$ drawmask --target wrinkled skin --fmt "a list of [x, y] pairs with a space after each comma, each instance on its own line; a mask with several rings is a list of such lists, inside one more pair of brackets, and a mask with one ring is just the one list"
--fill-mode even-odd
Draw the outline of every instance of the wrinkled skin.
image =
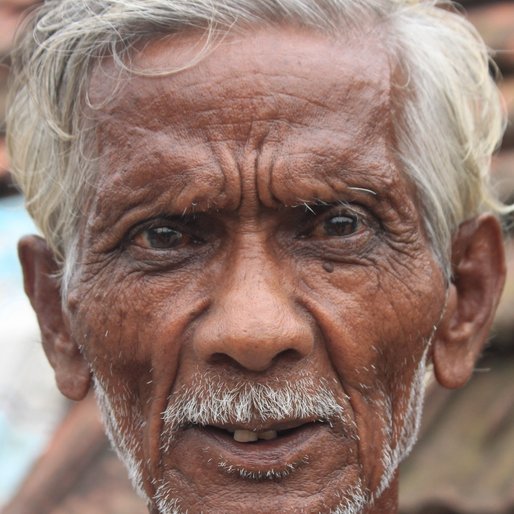
[[[132, 433], [136, 460], [143, 462], [142, 487], [151, 499], [158, 484], [166, 483], [189, 512], [263, 513], [330, 512], [357, 482], [376, 497], [381, 486], [386, 489], [364, 513], [396, 513], [397, 479], [393, 469], [384, 469], [383, 449], [398, 447], [403, 425], [413, 423], [408, 408], [411, 386], [421, 359], [433, 359], [440, 382], [453, 386], [465, 381], [470, 371], [454, 363], [475, 360], [487, 330], [502, 283], [502, 255], [491, 265], [485, 256], [478, 268], [491, 270], [471, 301], [459, 296], [459, 283], [447, 287], [424, 231], [415, 190], [395, 159], [392, 73], [382, 42], [364, 37], [335, 41], [295, 29], [265, 30], [240, 38], [228, 39], [197, 66], [172, 76], [154, 78], [131, 76], [109, 102], [88, 114], [96, 128], [99, 172], [97, 187], [80, 224], [78, 260], [62, 313], [37, 304], [38, 270], [52, 267], [43, 243], [28, 239], [19, 246], [28, 290], [39, 313], [45, 344], [62, 392], [79, 399], [89, 387], [89, 372], [102, 385], [119, 415], [116, 431]], [[162, 449], [163, 416], [170, 394], [189, 386], [197, 376], [214, 377], [219, 382], [294, 383], [300, 375], [324, 379], [347, 415], [344, 421], [314, 425], [308, 437], [299, 435], [293, 449], [276, 439], [270, 447], [231, 442], [222, 444], [207, 431], [191, 428], [178, 430], [170, 447]], [[460, 260], [502, 242], [494, 218], [482, 217], [456, 242]], [[177, 66], [189, 38], [148, 44], [135, 58], [135, 64], [151, 68]], [[271, 480], [245, 479], [220, 469], [220, 461], [256, 472], [301, 463], [288, 477]], [[113, 90], [114, 65], [106, 61], [95, 71], [89, 91], [93, 102], [101, 102]], [[468, 331], [463, 335], [463, 316], [469, 325], [479, 316], [482, 324], [466, 328], [482, 336], [472, 346]], [[478, 296], [490, 298], [487, 314], [478, 316]], [[425, 353], [432, 335], [433, 348]]]

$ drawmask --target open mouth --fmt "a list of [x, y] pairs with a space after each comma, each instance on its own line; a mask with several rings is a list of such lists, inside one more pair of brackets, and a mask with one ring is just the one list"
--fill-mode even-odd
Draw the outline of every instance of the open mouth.
[[272, 441], [279, 440], [284, 441], [299, 434], [304, 431], [322, 423], [318, 421], [313, 422], [309, 422], [297, 423], [292, 426], [282, 428], [276, 427], [272, 427], [264, 429], [250, 429], [238, 427], [225, 427], [209, 425], [200, 427], [204, 430], [227, 440], [232, 440], [238, 443], [250, 443], [254, 444], [266, 441]]
[[319, 449], [326, 445], [327, 438], [331, 438], [331, 424], [327, 421], [311, 418], [312, 419], [278, 420], [264, 422], [257, 420], [244, 423], [235, 423], [191, 424], [183, 429], [177, 439], [177, 451], [184, 455], [190, 454], [192, 460], [196, 459], [208, 468], [212, 467], [215, 473], [221, 472], [237, 478], [254, 479], [283, 479], [317, 459]]

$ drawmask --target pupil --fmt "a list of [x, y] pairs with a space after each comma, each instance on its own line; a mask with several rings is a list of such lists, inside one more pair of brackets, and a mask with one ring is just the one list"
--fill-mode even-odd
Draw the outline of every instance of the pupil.
[[151, 247], [164, 249], [165, 248], [170, 248], [174, 246], [178, 245], [182, 237], [181, 233], [172, 229], [168, 227], [156, 227], [158, 228], [149, 229], [147, 237]]
[[327, 235], [332, 236], [345, 236], [350, 235], [356, 231], [357, 225], [357, 218], [352, 216], [338, 215], [340, 216], [335, 216], [325, 221], [324, 225]]

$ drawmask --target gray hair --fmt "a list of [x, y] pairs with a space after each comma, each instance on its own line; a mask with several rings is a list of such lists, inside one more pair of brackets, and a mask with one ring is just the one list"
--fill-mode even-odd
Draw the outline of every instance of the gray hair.
[[13, 172], [26, 198], [27, 207], [58, 259], [69, 264], [75, 252], [77, 224], [95, 182], [94, 159], [86, 157], [89, 132], [85, 130], [84, 109], [88, 104], [87, 88], [92, 69], [103, 56], [111, 56], [121, 69], [129, 72], [131, 50], [136, 44], [186, 30], [195, 30], [201, 34], [204, 42], [195, 63], [224, 35], [236, 30], [249, 30], [253, 27], [291, 23], [336, 36], [381, 25], [393, 65], [400, 66], [405, 82], [394, 86], [404, 91], [402, 103], [396, 110], [397, 159], [416, 186], [426, 231], [446, 277], [450, 278], [449, 253], [451, 237], [461, 222], [487, 210], [499, 213], [513, 210], [498, 201], [490, 185], [490, 161], [501, 140], [505, 123], [498, 91], [490, 72], [490, 60], [486, 46], [472, 25], [448, 6], [436, 0], [48, 0], [29, 22], [28, 29], [23, 32], [13, 59], [13, 85], [8, 116], [8, 140]]

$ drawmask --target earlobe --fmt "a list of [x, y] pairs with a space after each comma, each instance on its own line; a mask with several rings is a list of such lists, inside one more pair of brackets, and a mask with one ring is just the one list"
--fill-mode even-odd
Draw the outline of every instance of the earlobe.
[[463, 386], [471, 376], [476, 362], [488, 337], [505, 280], [506, 269], [503, 243], [500, 224], [494, 216], [487, 214], [462, 223], [453, 239], [452, 248], [452, 264], [453, 278], [448, 290], [448, 296], [445, 311], [434, 338], [432, 352], [433, 363], [436, 376], [441, 385], [448, 388], [455, 388]]
[[81, 354], [78, 347], [71, 337], [66, 318], [62, 310], [60, 286], [55, 274], [58, 268], [52, 253], [44, 240], [37, 236], [26, 236], [19, 241], [18, 248], [19, 257], [23, 270], [25, 291], [29, 298], [37, 316], [41, 332], [44, 350], [50, 363], [54, 369], [57, 385], [64, 395], [73, 400], [81, 400], [88, 392], [91, 380], [89, 366]]

